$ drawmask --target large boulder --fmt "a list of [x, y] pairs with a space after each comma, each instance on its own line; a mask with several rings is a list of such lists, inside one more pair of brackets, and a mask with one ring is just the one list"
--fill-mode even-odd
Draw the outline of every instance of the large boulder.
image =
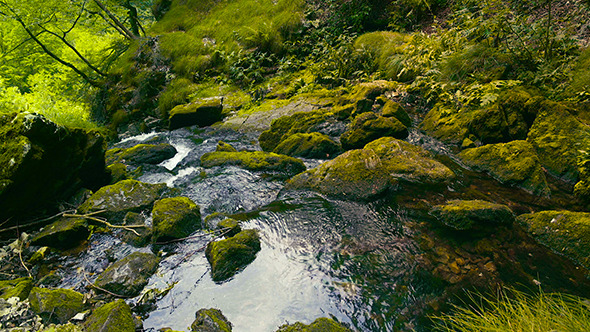
[[234, 275], [242, 268], [251, 263], [255, 258], [257, 252], [261, 250], [259, 236], [257, 230], [244, 230], [234, 236], [220, 241], [210, 242], [207, 246], [205, 253], [208, 260], [211, 265], [211, 269], [212, 279], [217, 282], [226, 280]]
[[92, 311], [92, 313], [83, 324], [86, 331], [99, 332], [135, 332], [135, 324], [130, 307], [123, 300], [119, 299], [118, 300], [105, 304]]
[[297, 322], [293, 324], [285, 325], [280, 326], [276, 332], [352, 332], [352, 330], [332, 319], [328, 318], [319, 318], [315, 320], [315, 321], [308, 325], [306, 325], [300, 322]]
[[232, 332], [232, 325], [220, 310], [212, 308], [210, 309], [202, 309], [198, 310], [195, 314], [196, 318], [191, 325], [191, 332]]
[[382, 194], [388, 190], [398, 190], [402, 184], [411, 183], [433, 185], [445, 183], [455, 177], [454, 173], [448, 168], [439, 162], [433, 159], [429, 152], [417, 146], [391, 137], [384, 137], [368, 144], [362, 149], [349, 151], [312, 169], [298, 175], [291, 179], [285, 188], [294, 189], [312, 189], [324, 194], [349, 199], [369, 199]]
[[387, 117], [379, 116], [372, 112], [365, 112], [356, 117], [351, 124], [348, 130], [340, 136], [342, 147], [346, 150], [363, 148], [362, 147], [366, 144], [379, 138], [388, 136], [400, 139], [406, 138], [408, 135], [407, 127], [394, 117]]
[[28, 298], [31, 305], [31, 309], [36, 313], [40, 315], [43, 319], [60, 323], [64, 323], [77, 314], [85, 309], [84, 299], [84, 295], [75, 291], [68, 289], [53, 289], [39, 288], [35, 287], [31, 291]]
[[508, 206], [480, 200], [453, 200], [441, 205], [437, 205], [431, 210], [431, 214], [435, 216], [439, 222], [448, 227], [456, 230], [493, 229], [494, 226], [512, 223], [515, 218], [514, 214]]
[[150, 253], [145, 253], [135, 252], [110, 265], [106, 270], [99, 275], [95, 282], [95, 285], [118, 295], [131, 297], [139, 295], [147, 283], [149, 278], [157, 269], [159, 262], [158, 257]]
[[486, 172], [504, 184], [520, 187], [531, 193], [541, 196], [548, 196], [550, 192], [544, 172], [540, 160], [531, 144], [523, 140], [506, 143], [491, 144], [464, 150], [459, 155], [464, 163], [469, 166], [478, 170]]
[[122, 162], [128, 164], [132, 164], [136, 165], [143, 164], [158, 164], [173, 157], [178, 152], [172, 145], [165, 143], [155, 145], [153, 144], [139, 144], [130, 148], [125, 149], [117, 148], [111, 149], [106, 152], [106, 163], [111, 164]]
[[274, 149], [273, 153], [288, 155], [293, 157], [329, 159], [335, 155], [340, 151], [340, 145], [326, 135], [315, 132], [313, 133], [297, 133], [290, 136], [285, 139]]
[[169, 129], [175, 129], [190, 126], [197, 125], [201, 127], [209, 126], [217, 122], [222, 120], [223, 99], [219, 97], [214, 97], [212, 98], [206, 98], [197, 100], [189, 104], [176, 106], [169, 112]]
[[298, 159], [284, 155], [260, 151], [223, 152], [214, 151], [216, 152], [205, 153], [201, 158], [201, 166], [207, 168], [224, 165], [234, 165], [246, 169], [254, 171], [267, 171], [278, 172], [293, 175], [305, 170], [306, 168], [302, 161]]
[[19, 278], [17, 279], [0, 281], [0, 299], [8, 299], [12, 297], [18, 297], [22, 301], [28, 298], [29, 294], [33, 287], [33, 282], [32, 278]]
[[523, 227], [539, 242], [557, 252], [582, 265], [586, 268], [590, 268], [590, 213], [563, 211], [544, 211], [535, 213], [519, 215], [518, 220]]
[[40, 246], [47, 246], [49, 247], [63, 250], [73, 248], [77, 246], [83, 241], [87, 239], [90, 234], [87, 221], [82, 218], [61, 218], [47, 226], [39, 233], [31, 239], [31, 245]]
[[166, 198], [156, 201], [152, 210], [153, 228], [153, 237], [156, 242], [183, 238], [188, 236], [196, 230], [201, 228], [201, 220], [200, 207], [187, 197], [176, 197], [172, 198]]
[[66, 200], [82, 187], [95, 189], [108, 182], [104, 161], [105, 141], [102, 135], [94, 131], [66, 128], [55, 124], [40, 115], [27, 113], [0, 114], [0, 220], [12, 220], [17, 221], [18, 217], [31, 216], [43, 209], [54, 207], [57, 202]]
[[120, 223], [128, 212], [138, 212], [152, 208], [155, 201], [161, 198], [167, 190], [166, 184], [150, 184], [141, 182], [134, 180], [124, 180], [115, 184], [103, 187], [95, 193], [78, 208], [79, 213], [89, 213], [104, 210], [102, 214], [108, 218], [111, 223]]

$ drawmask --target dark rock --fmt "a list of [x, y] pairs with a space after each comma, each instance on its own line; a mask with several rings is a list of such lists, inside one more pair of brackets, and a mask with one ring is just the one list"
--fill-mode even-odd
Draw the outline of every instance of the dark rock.
[[133, 165], [146, 164], [158, 164], [173, 157], [178, 152], [172, 145], [165, 143], [156, 145], [152, 144], [139, 144], [130, 148], [126, 149], [115, 148], [107, 151], [106, 154], [106, 161], [108, 164], [112, 164], [120, 162]]
[[212, 309], [201, 309], [196, 312], [196, 317], [195, 321], [191, 325], [191, 332], [232, 332], [232, 325], [222, 313], [219, 309], [210, 308]]
[[150, 276], [157, 270], [159, 260], [154, 254], [135, 252], [110, 265], [106, 270], [99, 275], [95, 282], [95, 285], [102, 288], [119, 295], [126, 296], [138, 296], [147, 283]]
[[222, 120], [222, 98], [215, 97], [211, 98], [201, 99], [186, 105], [180, 105], [175, 107], [170, 111], [169, 120], [169, 128], [171, 130], [194, 125], [201, 127], [209, 126], [217, 122]]
[[311, 158], [328, 159], [332, 157], [340, 151], [340, 145], [335, 142], [326, 135], [315, 132], [313, 133], [298, 133], [290, 136], [284, 140], [274, 149], [273, 153], [288, 155], [294, 157]]
[[7, 299], [13, 297], [18, 297], [22, 301], [28, 298], [29, 294], [33, 287], [33, 282], [32, 278], [20, 278], [11, 280], [0, 281], [0, 299]]
[[41, 232], [31, 239], [31, 245], [40, 246], [46, 246], [62, 250], [70, 249], [76, 247], [83, 241], [87, 239], [90, 234], [87, 221], [82, 218], [61, 218], [53, 223], [45, 227]]
[[515, 217], [510, 208], [505, 205], [479, 200], [471, 200], [467, 201], [461, 200], [452, 200], [443, 205], [437, 205], [431, 210], [431, 214], [435, 216], [441, 223], [455, 230], [463, 230], [484, 229], [503, 224], [508, 224], [513, 222]]
[[207, 246], [205, 253], [208, 260], [211, 266], [212, 279], [217, 282], [226, 280], [231, 277], [242, 268], [252, 262], [255, 258], [258, 251], [260, 251], [260, 242], [257, 230], [244, 230], [230, 238], [214, 242], [210, 242]]
[[242, 151], [240, 152], [215, 152], [205, 153], [201, 158], [201, 166], [208, 168], [224, 165], [233, 165], [254, 171], [271, 171], [283, 173], [291, 175], [304, 171], [306, 168], [302, 161], [298, 159], [284, 155], [273, 153], [258, 151], [251, 152], [249, 151]]
[[32, 310], [41, 316], [44, 320], [53, 322], [64, 323], [77, 314], [85, 309], [84, 298], [83, 294], [67, 289], [53, 289], [53, 290], [35, 287], [31, 291], [28, 298], [30, 302]]
[[120, 181], [130, 179], [131, 177], [128, 171], [127, 167], [128, 166], [123, 163], [118, 162], [107, 166], [107, 171], [110, 175], [110, 180], [109, 184], [114, 184]]
[[361, 148], [366, 144], [381, 137], [392, 137], [400, 139], [406, 138], [408, 135], [407, 127], [395, 118], [388, 118], [376, 115], [375, 113], [370, 112], [366, 112], [355, 118], [346, 132], [341, 135], [341, 141], [342, 147], [346, 150]]
[[276, 332], [352, 332], [352, 330], [339, 323], [332, 319], [326, 318], [319, 318], [315, 320], [315, 321], [308, 325], [298, 322], [292, 324], [280, 326]]
[[152, 227], [146, 226], [146, 218], [143, 213], [128, 212], [124, 218], [123, 225], [130, 226], [145, 226], [133, 228], [139, 235], [137, 235], [134, 233], [126, 230], [122, 230], [118, 233], [118, 237], [123, 241], [136, 247], [143, 247], [150, 243], [152, 239], [153, 231]]
[[176, 197], [172, 198], [166, 198], [156, 201], [152, 210], [154, 241], [158, 242], [187, 237], [196, 230], [201, 228], [201, 220], [200, 207], [187, 197]]
[[84, 323], [85, 331], [100, 332], [135, 332], [135, 323], [129, 306], [122, 300], [120, 299], [113, 302], [107, 303], [96, 309], [92, 313]]

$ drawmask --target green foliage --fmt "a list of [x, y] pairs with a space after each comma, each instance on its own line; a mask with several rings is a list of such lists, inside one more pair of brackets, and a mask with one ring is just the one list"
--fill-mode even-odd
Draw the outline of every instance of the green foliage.
[[197, 89], [197, 85], [193, 83], [188, 79], [184, 78], [176, 78], [169, 83], [164, 91], [160, 96], [158, 100], [158, 108], [161, 114], [165, 115], [176, 106], [184, 104], [189, 102], [189, 96], [194, 93]]
[[390, 22], [389, 26], [395, 30], [408, 31], [414, 30], [420, 27], [420, 24], [436, 15], [434, 14], [448, 2], [445, 0], [393, 0], [388, 8], [391, 14]]

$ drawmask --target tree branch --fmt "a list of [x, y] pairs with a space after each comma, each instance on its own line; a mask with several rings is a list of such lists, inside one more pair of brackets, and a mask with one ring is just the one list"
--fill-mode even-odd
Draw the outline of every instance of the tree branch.
[[104, 5], [101, 1], [97, 0], [93, 0], [98, 6], [102, 10], [104, 11], [114, 24], [120, 28], [124, 33], [124, 37], [125, 36], [129, 39], [133, 40], [138, 38], [139, 37], [134, 34], [121, 23]]

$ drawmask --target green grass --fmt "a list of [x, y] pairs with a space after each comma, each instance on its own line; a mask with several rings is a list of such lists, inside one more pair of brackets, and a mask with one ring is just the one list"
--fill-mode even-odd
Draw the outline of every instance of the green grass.
[[459, 331], [498, 332], [503, 331], [510, 332], [583, 331], [590, 331], [590, 300], [566, 294], [541, 292], [534, 295], [530, 295], [511, 289], [500, 291], [498, 295], [492, 298], [479, 295], [471, 295], [470, 299], [474, 304], [464, 307], [455, 307], [454, 313], [441, 316], [435, 318], [435, 331]]

